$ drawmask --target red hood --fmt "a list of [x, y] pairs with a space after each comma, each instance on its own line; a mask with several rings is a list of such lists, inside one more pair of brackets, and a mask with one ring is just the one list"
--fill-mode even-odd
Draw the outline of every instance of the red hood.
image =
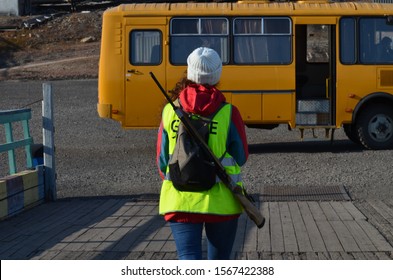
[[194, 84], [189, 84], [180, 94], [180, 102], [183, 108], [187, 112], [197, 114], [204, 116], [208, 116], [214, 113], [221, 103], [226, 101], [225, 97], [219, 90], [212, 86], [206, 86]]

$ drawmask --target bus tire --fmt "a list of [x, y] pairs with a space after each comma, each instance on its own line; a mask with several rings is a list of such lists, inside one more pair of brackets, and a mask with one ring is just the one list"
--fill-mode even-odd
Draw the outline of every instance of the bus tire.
[[360, 142], [365, 148], [374, 150], [389, 149], [393, 147], [393, 107], [385, 104], [374, 104], [364, 109], [359, 115], [356, 125], [356, 129], [358, 134], [358, 138]]
[[356, 130], [356, 126], [353, 124], [345, 124], [343, 125], [344, 131], [345, 133], [348, 138], [348, 139], [357, 144], [361, 144], [359, 140], [357, 131]]

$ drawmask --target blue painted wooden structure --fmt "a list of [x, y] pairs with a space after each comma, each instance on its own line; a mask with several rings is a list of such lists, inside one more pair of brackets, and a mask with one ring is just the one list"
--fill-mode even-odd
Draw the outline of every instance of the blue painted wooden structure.
[[[33, 140], [30, 135], [29, 128], [29, 121], [31, 118], [31, 109], [19, 109], [15, 110], [4, 110], [0, 111], [0, 124], [4, 126], [5, 132], [5, 137], [6, 143], [0, 144], [0, 153], [4, 152], [8, 152], [9, 172], [10, 175], [15, 174], [17, 171], [15, 156], [15, 149], [19, 148], [24, 147], [26, 156], [26, 165], [23, 170], [26, 168], [28, 169], [32, 168], [33, 164], [32, 163], [31, 144], [33, 144]], [[21, 122], [23, 130], [23, 139], [14, 140], [13, 125], [16, 122]]]

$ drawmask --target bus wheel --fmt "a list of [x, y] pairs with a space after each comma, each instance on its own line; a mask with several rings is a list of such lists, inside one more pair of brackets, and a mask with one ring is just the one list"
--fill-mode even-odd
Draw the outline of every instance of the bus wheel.
[[359, 116], [356, 126], [359, 140], [363, 146], [369, 149], [389, 149], [393, 147], [393, 107], [383, 104], [379, 104], [377, 105], [372, 105], [364, 110]]
[[343, 125], [344, 131], [345, 133], [348, 138], [348, 139], [357, 144], [361, 144], [359, 140], [355, 125], [351, 124], [345, 124]]

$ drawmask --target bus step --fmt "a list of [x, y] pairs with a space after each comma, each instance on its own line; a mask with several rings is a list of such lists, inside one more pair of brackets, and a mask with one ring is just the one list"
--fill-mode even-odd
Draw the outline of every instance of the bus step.
[[[323, 139], [323, 138], [327, 140], [328, 140], [329, 138], [332, 143], [334, 138], [334, 134], [336, 127], [334, 126], [308, 126], [298, 126], [297, 128], [299, 129], [302, 142], [303, 141], [319, 141]], [[305, 133], [304, 135], [305, 130], [311, 130], [312, 136], [311, 134], [311, 138], [305, 138]], [[324, 129], [324, 137], [321, 139], [317, 133], [317, 130], [322, 130], [320, 129]]]
[[329, 113], [330, 109], [330, 103], [328, 99], [314, 99], [310, 100], [297, 100], [297, 112], [300, 113]]
[[330, 114], [328, 113], [311, 112], [299, 113], [300, 112], [296, 113], [296, 122], [297, 126], [301, 125], [308, 126], [327, 125], [331, 124], [330, 123]]
[[297, 104], [296, 121], [297, 126], [302, 125], [309, 126], [326, 125], [330, 125], [330, 103], [328, 99], [312, 99], [310, 100], [297, 100]]

